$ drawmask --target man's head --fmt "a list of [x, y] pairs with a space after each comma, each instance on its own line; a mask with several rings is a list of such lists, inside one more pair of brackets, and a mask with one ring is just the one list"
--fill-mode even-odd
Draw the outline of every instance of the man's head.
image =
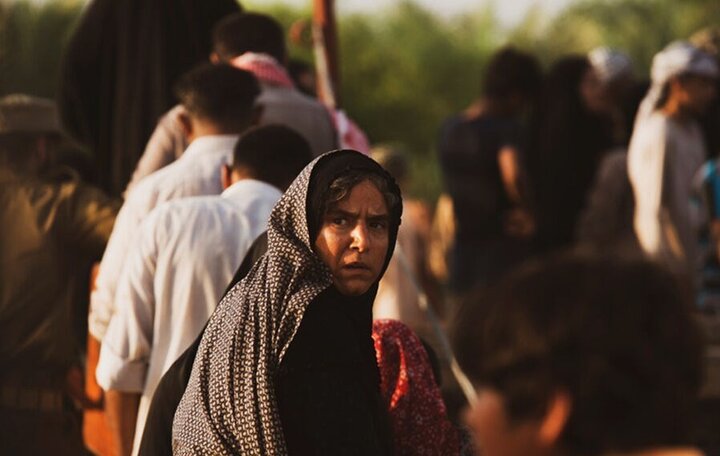
[[700, 115], [704, 113], [708, 107], [714, 100], [717, 95], [717, 79], [712, 77], [690, 73], [685, 73], [674, 77], [668, 81], [664, 90], [666, 91], [663, 107], [673, 104], [679, 107], [682, 111], [692, 115]]
[[392, 226], [394, 214], [401, 203], [398, 196], [391, 191], [388, 181], [376, 173], [360, 170], [354, 170], [343, 174], [332, 181], [322, 208], [323, 215], [314, 244], [316, 253], [331, 271], [335, 287], [343, 294], [353, 296], [364, 294], [378, 281], [386, 265], [390, 244]]
[[222, 174], [223, 187], [227, 188], [234, 183], [245, 178], [260, 180], [276, 187], [284, 192], [299, 173], [314, 157], [307, 141], [298, 133], [287, 127], [279, 125], [268, 125], [255, 128], [248, 131], [240, 138], [234, 149], [233, 164], [224, 166]]
[[512, 115], [519, 111], [530, 101], [535, 99], [540, 89], [542, 77], [539, 64], [533, 56], [510, 47], [506, 47], [494, 54], [487, 66], [483, 86], [483, 95], [487, 98], [507, 106], [505, 107]]
[[223, 64], [218, 65], [202, 64], [182, 76], [175, 88], [176, 95], [185, 109], [181, 119], [185, 133], [190, 141], [201, 136], [220, 134], [239, 134], [258, 121], [261, 110], [254, 102], [260, 93], [258, 82], [251, 73]]
[[287, 57], [284, 33], [279, 23], [269, 16], [255, 13], [238, 13], [227, 16], [216, 25], [213, 31], [213, 53], [210, 59], [214, 62], [227, 62], [247, 52], [262, 53], [270, 55], [283, 65]]
[[655, 107], [667, 111], [678, 112], [683, 115], [694, 115], [701, 114], [713, 100], [716, 95], [716, 89], [717, 79], [720, 73], [716, 59], [689, 43], [680, 41], [670, 44], [653, 58], [651, 73], [653, 86], [659, 89]]
[[511, 275], [492, 291], [468, 303], [459, 316], [455, 341], [461, 365], [478, 387], [479, 397], [468, 417], [484, 455], [516, 454], [525, 456], [563, 454], [592, 455], [629, 452], [659, 447], [687, 445], [689, 440], [690, 414], [701, 380], [701, 340], [691, 317], [688, 300], [673, 276], [646, 260], [624, 260], [576, 255], [552, 258], [526, 267]]
[[0, 167], [11, 168], [16, 171], [34, 173], [48, 161], [54, 148], [61, 140], [61, 131], [56, 106], [53, 101], [19, 94], [5, 96], [0, 99]]

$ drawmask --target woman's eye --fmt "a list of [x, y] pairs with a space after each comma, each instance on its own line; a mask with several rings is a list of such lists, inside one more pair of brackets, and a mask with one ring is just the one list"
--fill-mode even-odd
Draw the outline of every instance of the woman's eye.
[[341, 217], [337, 217], [332, 219], [332, 223], [335, 225], [341, 226], [345, 225], [347, 220], [345, 218]]
[[387, 228], [387, 227], [386, 223], [382, 222], [374, 222], [370, 224], [370, 227], [373, 229], [379, 230], [383, 230]]

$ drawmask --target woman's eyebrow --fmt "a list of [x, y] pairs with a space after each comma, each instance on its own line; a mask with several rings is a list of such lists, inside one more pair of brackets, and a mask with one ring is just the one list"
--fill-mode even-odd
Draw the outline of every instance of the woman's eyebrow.
[[352, 212], [344, 210], [336, 206], [334, 206], [327, 209], [326, 214], [328, 216], [335, 216], [340, 215], [348, 217], [358, 217], [360, 213], [354, 212]]
[[385, 213], [386, 214], [381, 214], [368, 216], [368, 220], [372, 222], [387, 222], [389, 219], [389, 214]]

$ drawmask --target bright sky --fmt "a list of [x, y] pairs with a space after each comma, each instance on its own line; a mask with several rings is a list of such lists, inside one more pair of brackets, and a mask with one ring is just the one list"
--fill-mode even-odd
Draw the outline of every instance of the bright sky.
[[[554, 14], [576, 0], [413, 0], [430, 10], [448, 16], [460, 13], [476, 11], [488, 5], [493, 5], [500, 21], [506, 26], [511, 26], [517, 24], [533, 6], [538, 5], [547, 13]], [[336, 7], [340, 13], [357, 12], [371, 12], [384, 9], [400, 2], [402, 0], [336, 0]], [[279, 2], [297, 5], [305, 5], [312, 0], [254, 0], [258, 3], [271, 2]]]

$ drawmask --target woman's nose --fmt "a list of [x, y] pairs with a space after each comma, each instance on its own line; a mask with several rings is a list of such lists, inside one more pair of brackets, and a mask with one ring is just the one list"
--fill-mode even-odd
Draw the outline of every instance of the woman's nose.
[[369, 239], [367, 225], [362, 221], [357, 223], [353, 230], [351, 234], [352, 240], [351, 248], [355, 249], [361, 252], [368, 250], [369, 244]]

